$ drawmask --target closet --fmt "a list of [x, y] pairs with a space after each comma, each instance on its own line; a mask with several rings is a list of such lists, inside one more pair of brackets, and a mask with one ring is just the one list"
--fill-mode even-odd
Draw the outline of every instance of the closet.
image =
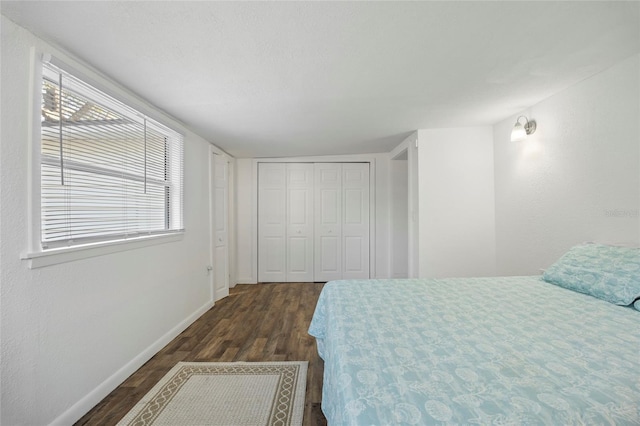
[[348, 279], [369, 278], [369, 163], [258, 163], [258, 282], [306, 282]]

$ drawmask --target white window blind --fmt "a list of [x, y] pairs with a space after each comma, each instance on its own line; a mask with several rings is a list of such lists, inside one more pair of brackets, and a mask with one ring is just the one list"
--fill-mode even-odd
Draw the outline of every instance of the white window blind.
[[41, 116], [41, 240], [43, 249], [123, 239], [183, 230], [183, 139], [181, 135], [142, 114], [50, 63], [44, 63], [43, 68]]

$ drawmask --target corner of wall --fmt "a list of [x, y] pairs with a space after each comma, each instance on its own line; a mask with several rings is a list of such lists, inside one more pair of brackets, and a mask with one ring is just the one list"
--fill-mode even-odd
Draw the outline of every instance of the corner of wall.
[[[572, 86], [494, 125], [494, 157], [496, 204], [496, 248], [497, 270], [500, 275], [535, 274], [555, 261], [571, 246], [586, 241], [640, 243], [640, 92], [640, 54], [636, 54], [595, 75]], [[510, 133], [517, 116], [522, 114], [537, 121], [537, 130], [523, 142], [510, 142]]]

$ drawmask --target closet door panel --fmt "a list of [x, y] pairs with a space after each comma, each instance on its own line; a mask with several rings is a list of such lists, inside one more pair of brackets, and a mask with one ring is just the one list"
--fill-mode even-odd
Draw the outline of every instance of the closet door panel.
[[[300, 238], [294, 237], [290, 237], [288, 240], [288, 274], [306, 274], [309, 270], [309, 265], [307, 260], [309, 256], [308, 250], [309, 244], [308, 238], [304, 237]], [[305, 281], [301, 279], [296, 280], [294, 279], [289, 279], [286, 281]]]
[[362, 274], [364, 269], [362, 248], [363, 246], [363, 239], [360, 237], [352, 237], [346, 236], [344, 242], [345, 249], [344, 266], [344, 274]]
[[318, 188], [320, 205], [318, 210], [320, 214], [320, 225], [326, 227], [327, 230], [332, 228], [336, 229], [340, 226], [340, 210], [341, 196], [339, 188]]
[[315, 232], [315, 247], [314, 276], [315, 281], [328, 281], [342, 278], [342, 164], [336, 163], [315, 163], [315, 209], [316, 213]]
[[365, 279], [369, 277], [369, 163], [344, 163], [342, 173], [343, 178], [342, 187], [343, 202], [342, 243], [344, 260], [342, 278], [347, 279]]
[[288, 163], [286, 167], [286, 184], [287, 198], [286, 202], [287, 220], [287, 226], [286, 233], [287, 237], [286, 248], [287, 253], [286, 282], [312, 282], [313, 278], [314, 221], [313, 200], [314, 182], [314, 167], [312, 163]]
[[[341, 266], [342, 263], [339, 255], [341, 244], [339, 238], [330, 236], [321, 236], [318, 244], [320, 247], [319, 252], [322, 262], [317, 269], [319, 270], [319, 276], [317, 276], [315, 281], [321, 281], [340, 278]], [[325, 278], [331, 274], [334, 278]]]
[[285, 165], [276, 163], [259, 163], [258, 168], [258, 282], [282, 282], [286, 280], [286, 186]]
[[263, 238], [264, 250], [261, 257], [263, 261], [263, 275], [260, 281], [263, 282], [279, 282], [284, 280], [286, 276], [284, 257], [285, 253], [284, 247], [285, 245], [285, 239], [282, 237], [267, 237]]
[[364, 199], [363, 189], [357, 188], [358, 189], [348, 188], [344, 189], [344, 225], [353, 225], [358, 226], [363, 224], [363, 207]]

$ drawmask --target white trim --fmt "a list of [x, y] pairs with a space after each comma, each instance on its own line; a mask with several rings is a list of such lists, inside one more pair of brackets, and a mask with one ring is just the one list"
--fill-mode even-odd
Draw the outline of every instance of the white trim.
[[408, 242], [408, 278], [418, 278], [420, 271], [419, 244], [419, 184], [418, 149], [418, 132], [411, 136], [415, 136], [415, 144], [410, 143], [407, 150], [408, 160], [408, 213], [409, 217], [408, 230], [409, 241]]
[[369, 262], [369, 278], [372, 279], [377, 278], [376, 245], [376, 229], [377, 225], [376, 216], [376, 192], [377, 188], [376, 181], [376, 158], [371, 158], [369, 162], [369, 188], [370, 192], [369, 215], [369, 241], [370, 245], [369, 252], [370, 257]]
[[389, 159], [394, 160], [401, 155], [410, 148], [410, 142], [417, 142], [417, 131], [414, 131], [398, 145], [391, 151], [389, 153]]
[[251, 275], [250, 279], [245, 281], [253, 283], [258, 283], [258, 204], [258, 161], [254, 160], [252, 164], [252, 174], [251, 179], [252, 185], [251, 208], [251, 230], [252, 234], [251, 257]]
[[208, 157], [209, 164], [208, 167], [208, 184], [209, 206], [209, 264], [207, 268], [207, 275], [209, 279], [210, 293], [210, 298], [215, 301], [216, 300], [215, 293], [215, 267], [215, 216], [215, 185], [214, 181], [215, 177], [215, 155], [217, 155], [216, 151], [211, 145], [210, 147]]
[[34, 269], [78, 260], [93, 257], [160, 244], [179, 241], [183, 239], [184, 232], [177, 232], [175, 233], [146, 236], [123, 240], [101, 242], [77, 246], [52, 249], [44, 251], [35, 251], [23, 253], [20, 259], [28, 261], [28, 268]]
[[42, 65], [41, 54], [32, 46], [30, 53], [30, 75], [31, 83], [29, 88], [28, 115], [28, 160], [27, 171], [28, 235], [28, 239], [27, 252], [36, 252], [42, 249], [40, 240], [41, 232], [41, 211], [40, 206], [41, 190], [40, 179], [41, 181], [40, 170], [41, 151], [40, 147], [41, 133], [40, 116], [41, 111], [40, 104], [40, 88], [42, 84]]
[[[33, 269], [128, 250], [182, 240], [185, 229], [152, 235], [121, 240], [112, 240], [46, 250], [42, 250], [41, 237], [41, 174], [41, 131], [40, 110], [43, 62], [50, 61], [66, 70], [71, 71], [84, 81], [129, 107], [146, 115], [152, 122], [156, 122], [183, 138], [183, 150], [188, 131], [184, 125], [162, 112], [158, 113], [157, 109], [131, 92], [124, 89], [117, 83], [103, 76], [100, 72], [62, 52], [44, 53], [40, 48], [30, 47], [30, 75], [28, 125], [28, 160], [27, 171], [28, 235], [27, 248], [20, 258], [28, 261], [28, 268]], [[180, 213], [184, 221], [184, 204]], [[226, 153], [213, 145], [216, 150]], [[184, 198], [184, 184], [182, 189]]]
[[50, 423], [50, 425], [66, 425], [73, 424], [90, 410], [127, 379], [132, 374], [195, 321], [213, 306], [213, 301], [210, 300], [188, 317], [162, 336], [103, 382], [91, 391], [84, 397]]
[[235, 179], [236, 174], [235, 169], [235, 158], [226, 155], [228, 166], [228, 247], [228, 260], [229, 288], [235, 287], [236, 283], [236, 244], [237, 240], [236, 231], [236, 203], [235, 190], [236, 186]]
[[257, 280], [254, 279], [250, 277], [237, 277], [236, 279], [237, 283], [235, 284], [249, 284], [249, 285], [253, 284], [257, 284]]

